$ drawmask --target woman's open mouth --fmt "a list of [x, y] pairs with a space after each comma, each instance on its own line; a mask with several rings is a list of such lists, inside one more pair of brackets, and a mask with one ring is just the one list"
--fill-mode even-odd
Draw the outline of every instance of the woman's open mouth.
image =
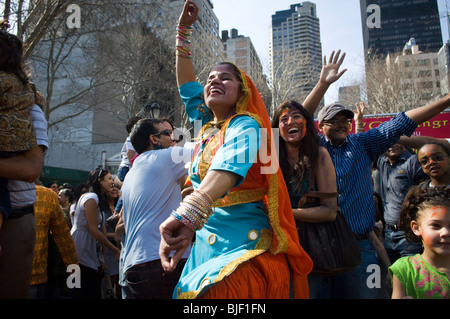
[[224, 94], [224, 91], [221, 89], [217, 88], [213, 87], [215, 88], [211, 88], [209, 92], [210, 95], [220, 95]]

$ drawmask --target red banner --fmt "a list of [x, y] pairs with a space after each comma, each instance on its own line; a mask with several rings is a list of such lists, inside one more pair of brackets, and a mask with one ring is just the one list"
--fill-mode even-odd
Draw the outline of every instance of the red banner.
[[[430, 120], [420, 124], [413, 134], [417, 136], [429, 136], [437, 138], [445, 138], [450, 139], [450, 112], [444, 112], [434, 117]], [[363, 118], [364, 127], [365, 131], [367, 131], [380, 125], [380, 124], [393, 118], [393, 116], [385, 116], [382, 115], [378, 116], [372, 116]], [[350, 128], [350, 132], [354, 132], [354, 121], [353, 121]]]

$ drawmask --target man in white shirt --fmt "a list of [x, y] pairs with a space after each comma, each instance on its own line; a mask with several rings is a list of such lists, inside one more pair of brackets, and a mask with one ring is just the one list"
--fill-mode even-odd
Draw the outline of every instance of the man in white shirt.
[[131, 167], [131, 160], [136, 156], [136, 152], [130, 141], [130, 134], [133, 127], [142, 117], [136, 116], [129, 119], [126, 124], [126, 128], [128, 135], [122, 147], [121, 152], [121, 162], [118, 169], [117, 178], [115, 182], [120, 187], [123, 182], [126, 175]]
[[[178, 206], [182, 199], [180, 185], [184, 185], [187, 175], [186, 164], [190, 162], [192, 154], [192, 150], [179, 147], [171, 147], [172, 141], [169, 130], [165, 127], [162, 121], [153, 119], [144, 119], [137, 122], [131, 133], [131, 142], [139, 155], [133, 163], [133, 169], [129, 171], [122, 187], [123, 211], [123, 216], [125, 227], [125, 241], [121, 255], [126, 282], [134, 298], [138, 299], [155, 298], [169, 299], [178, 280], [184, 263], [182, 262], [176, 271], [166, 274], [162, 268], [159, 253], [160, 237], [159, 226]], [[183, 256], [186, 260], [190, 252], [189, 248]]]

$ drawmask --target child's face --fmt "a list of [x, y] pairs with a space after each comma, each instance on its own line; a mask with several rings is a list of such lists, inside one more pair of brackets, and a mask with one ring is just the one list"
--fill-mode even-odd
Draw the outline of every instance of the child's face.
[[425, 250], [427, 248], [436, 254], [450, 256], [450, 208], [443, 206], [433, 206], [420, 210], [418, 220], [413, 220], [411, 223], [411, 228], [416, 235], [421, 237]]
[[421, 148], [418, 154], [418, 160], [424, 172], [431, 177], [436, 178], [449, 173], [450, 167], [450, 159], [446, 152], [438, 145], [432, 144], [428, 144]]

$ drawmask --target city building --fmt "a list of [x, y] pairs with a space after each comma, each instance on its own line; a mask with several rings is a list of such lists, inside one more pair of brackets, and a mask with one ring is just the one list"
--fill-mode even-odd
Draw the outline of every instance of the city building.
[[[223, 45], [220, 36], [219, 21], [213, 10], [214, 8], [212, 0], [194, 0], [199, 9], [198, 16], [198, 20], [194, 25], [195, 30], [192, 37], [192, 42], [198, 44], [193, 46], [194, 48], [192, 52], [195, 60], [194, 63], [194, 67], [198, 67], [200, 62], [201, 66], [195, 71], [199, 71], [206, 65], [210, 67], [220, 62], [224, 61], [225, 58]], [[178, 16], [180, 14], [185, 1], [183, 0], [171, 0], [176, 4], [178, 9], [176, 11]], [[173, 28], [177, 27], [174, 23]], [[178, 21], [177, 19], [171, 23]]]
[[272, 17], [272, 22], [270, 32], [270, 79], [273, 98], [273, 104], [277, 105], [285, 99], [292, 99], [302, 101], [313, 88], [319, 79], [322, 66], [322, 52], [320, 36], [320, 25], [315, 3], [306, 1], [301, 3], [291, 5], [289, 9], [281, 11], [277, 11]]
[[[173, 65], [175, 60], [175, 38], [177, 22], [185, 1], [181, 0], [153, 0], [143, 1], [139, 4], [133, 1], [125, 0], [120, 5], [100, 6], [86, 4], [81, 8], [82, 24], [80, 29], [68, 29], [61, 23], [55, 37], [49, 32], [36, 49], [33, 58], [34, 79], [38, 88], [46, 95], [51, 97], [48, 116], [50, 147], [46, 154], [44, 172], [47, 179], [55, 179], [62, 174], [60, 169], [89, 171], [101, 165], [115, 173], [118, 165], [118, 156], [127, 135], [125, 128], [126, 120], [141, 110], [150, 109], [155, 102], [161, 106], [161, 116], [170, 117], [178, 127], [183, 126], [186, 119], [176, 86], [175, 73], [173, 68], [158, 76], [147, 74], [150, 70], [149, 65], [156, 69]], [[199, 79], [206, 79], [206, 74], [213, 65], [225, 59], [222, 41], [219, 35], [219, 22], [213, 10], [212, 0], [195, 0], [199, 8], [199, 18], [192, 37], [193, 47], [193, 62]], [[154, 60], [148, 48], [159, 53], [167, 61], [161, 64], [161, 60]], [[153, 92], [153, 83], [160, 83], [161, 91]], [[153, 38], [147, 41], [143, 38], [151, 33]], [[109, 65], [110, 68], [100, 69], [100, 65]], [[143, 48], [144, 42], [150, 42], [150, 46]], [[166, 76], [172, 76], [174, 80], [166, 81]], [[104, 83], [106, 78], [104, 74], [109, 75], [108, 82]], [[49, 70], [55, 70], [54, 74], [48, 74]]]
[[377, 54], [384, 57], [388, 54], [401, 52], [405, 43], [411, 38], [415, 38], [417, 44], [423, 52], [438, 52], [442, 45], [442, 37], [439, 13], [437, 0], [404, 0], [400, 1], [386, 0], [360, 0], [361, 17], [363, 32], [364, 50], [367, 55]]
[[436, 100], [441, 97], [441, 73], [447, 71], [440, 71], [441, 67], [439, 64], [438, 52], [423, 52], [420, 47], [416, 43], [413, 37], [404, 45], [403, 51], [399, 53], [389, 53], [385, 59], [380, 57], [374, 58], [372, 57], [366, 65], [366, 91], [369, 108], [369, 112], [374, 114], [385, 113], [396, 113], [409, 110], [417, 107], [417, 105], [424, 105]]
[[267, 81], [267, 79], [263, 72], [263, 67], [259, 57], [250, 38], [246, 36], [240, 35], [237, 29], [231, 29], [229, 33], [228, 29], [222, 31], [222, 39], [226, 61], [233, 62], [238, 67], [248, 74], [255, 84], [259, 91], [263, 99], [267, 108], [271, 105], [271, 93]]
[[449, 50], [450, 48], [450, 44], [449, 42], [445, 44], [444, 44], [437, 54], [439, 70], [439, 77], [440, 84], [441, 94], [444, 95], [448, 94], [450, 91], [450, 54]]
[[395, 63], [404, 69], [404, 82], [409, 84], [413, 87], [417, 88], [420, 92], [420, 99], [419, 101], [425, 104], [432, 100], [434, 96], [439, 96], [441, 91], [440, 86], [440, 74], [437, 51], [435, 52], [422, 52], [413, 37], [405, 44], [402, 55], [399, 55], [394, 58], [394, 63]]

